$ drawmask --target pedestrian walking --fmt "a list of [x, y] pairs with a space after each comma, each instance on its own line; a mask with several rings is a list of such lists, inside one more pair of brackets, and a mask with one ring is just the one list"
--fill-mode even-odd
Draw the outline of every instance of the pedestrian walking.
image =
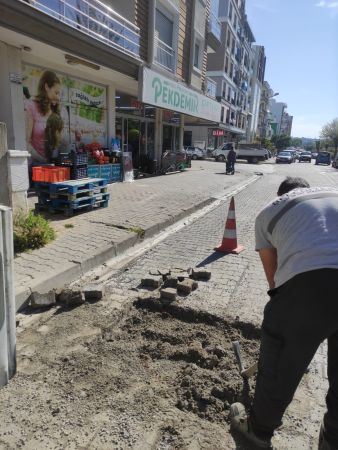
[[278, 197], [258, 214], [255, 225], [256, 249], [259, 253], [269, 286], [270, 299], [265, 308], [262, 326], [261, 345], [255, 394], [252, 406], [248, 414], [241, 402], [231, 405], [230, 416], [232, 426], [258, 446], [264, 448], [270, 448], [274, 430], [281, 425], [284, 412], [291, 401], [302, 377], [321, 343], [326, 339], [328, 343], [328, 374], [329, 388], [326, 399], [327, 409], [321, 426], [318, 449], [323, 450], [338, 450], [338, 311], [337, 290], [338, 268], [338, 188], [311, 188], [305, 180], [298, 178], [288, 178], [279, 186]]
[[228, 153], [226, 161], [226, 174], [229, 174], [234, 175], [235, 171], [235, 166], [237, 155], [233, 144], [231, 144], [231, 147]]

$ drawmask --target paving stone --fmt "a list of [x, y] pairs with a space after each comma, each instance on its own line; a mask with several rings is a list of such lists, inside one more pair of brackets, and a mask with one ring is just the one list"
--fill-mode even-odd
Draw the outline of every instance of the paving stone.
[[36, 308], [49, 307], [54, 306], [56, 303], [56, 297], [55, 292], [56, 291], [52, 290], [46, 293], [33, 292], [30, 296], [30, 305], [32, 308]]
[[166, 288], [177, 288], [178, 281], [177, 277], [174, 277], [170, 275], [168, 276], [167, 276], [164, 282], [163, 287]]
[[83, 288], [83, 293], [86, 301], [89, 300], [101, 300], [105, 294], [105, 286], [101, 284], [102, 285], [97, 285], [93, 284], [87, 286]]
[[205, 269], [192, 269], [191, 277], [195, 280], [204, 280], [206, 281], [210, 279], [211, 277], [211, 272]]
[[181, 294], [187, 295], [191, 293], [193, 290], [197, 289], [198, 285], [197, 281], [190, 279], [186, 279], [182, 281], [180, 281], [178, 282], [177, 287], [177, 292]]
[[160, 292], [160, 301], [163, 303], [171, 303], [175, 301], [176, 301], [177, 291], [176, 289], [172, 288], [162, 288]]
[[83, 304], [85, 301], [84, 295], [82, 291], [80, 290], [79, 290], [66, 289], [62, 290], [58, 297], [58, 301], [67, 305], [68, 306], [74, 306]]
[[144, 278], [142, 278], [141, 283], [142, 286], [144, 287], [155, 288], [155, 289], [160, 287], [163, 281], [163, 280], [162, 276], [158, 275], [159, 276], [148, 276]]

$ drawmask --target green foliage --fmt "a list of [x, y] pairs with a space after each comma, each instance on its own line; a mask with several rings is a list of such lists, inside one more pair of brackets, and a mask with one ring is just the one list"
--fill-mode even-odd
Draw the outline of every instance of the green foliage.
[[262, 137], [261, 142], [262, 147], [266, 148], [270, 150], [274, 150], [275, 148], [274, 144], [273, 143], [270, 139], [263, 138]]
[[277, 150], [281, 150], [286, 148], [290, 146], [291, 144], [291, 137], [286, 135], [274, 135], [271, 140], [277, 149]]
[[297, 137], [293, 137], [295, 138], [291, 138], [291, 146], [296, 147], [302, 147], [302, 139]]
[[329, 122], [325, 125], [323, 127], [321, 131], [321, 137], [329, 141], [334, 145], [335, 151], [335, 155], [336, 155], [338, 148], [338, 118], [337, 118]]
[[305, 150], [310, 151], [311, 151], [315, 150], [315, 146], [312, 142], [312, 144], [308, 144], [304, 146]]
[[55, 232], [47, 220], [40, 215], [30, 211], [28, 214], [18, 213], [14, 216], [13, 226], [14, 230], [14, 250], [16, 253], [39, 248], [42, 247], [51, 241], [55, 239]]

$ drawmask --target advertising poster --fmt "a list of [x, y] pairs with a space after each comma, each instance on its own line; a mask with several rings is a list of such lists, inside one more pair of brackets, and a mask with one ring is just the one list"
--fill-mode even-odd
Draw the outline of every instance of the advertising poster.
[[27, 150], [31, 153], [33, 161], [45, 163], [56, 161], [59, 153], [67, 153], [72, 148], [82, 149], [86, 144], [97, 143], [104, 147], [107, 145], [107, 122], [106, 87], [89, 82], [44, 68], [24, 64], [23, 69], [23, 88], [26, 122], [26, 132]]

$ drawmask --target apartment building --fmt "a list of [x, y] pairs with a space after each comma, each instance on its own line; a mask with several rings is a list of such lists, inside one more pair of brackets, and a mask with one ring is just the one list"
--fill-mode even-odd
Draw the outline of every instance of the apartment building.
[[284, 112], [281, 121], [281, 127], [280, 134], [291, 136], [293, 119], [293, 116], [289, 115], [285, 110]]
[[249, 143], [253, 142], [259, 135], [259, 123], [260, 115], [261, 99], [263, 88], [265, 72], [266, 62], [265, 50], [263, 46], [253, 45], [252, 48], [251, 73], [248, 97], [248, 104], [250, 109], [250, 113], [248, 117], [246, 140]]
[[[122, 149], [132, 151], [135, 165], [140, 166], [146, 160], [161, 160], [162, 151], [167, 149], [178, 150], [183, 144], [184, 124], [218, 123], [222, 106], [212, 98], [212, 91], [207, 96], [208, 84], [206, 78], [207, 52], [215, 52], [220, 44], [220, 23], [213, 14], [211, 0], [0, 0], [0, 94], [3, 101], [0, 113], [0, 121], [7, 123], [9, 148], [21, 150], [27, 149], [37, 161], [42, 160], [43, 134], [51, 111], [57, 110], [62, 120], [62, 139], [66, 148], [76, 144], [99, 143], [106, 148], [114, 140], [120, 142]], [[37, 100], [53, 106], [37, 111]]]
[[287, 107], [287, 104], [283, 102], [277, 102], [274, 98], [270, 98], [269, 101], [269, 109], [272, 117], [271, 118], [271, 126], [275, 135], [279, 135], [283, 133], [281, 133], [282, 120], [284, 113]]
[[250, 110], [249, 97], [252, 45], [255, 40], [245, 13], [245, 0], [213, 0], [212, 4], [213, 10], [221, 23], [221, 46], [213, 53], [208, 53], [207, 68], [207, 77], [215, 85], [216, 97], [221, 106], [221, 116], [218, 124], [213, 127], [209, 126], [192, 131], [196, 141], [206, 141], [208, 148], [214, 148], [226, 141], [238, 141], [245, 138], [248, 119], [251, 114]]
[[268, 139], [273, 135], [273, 131], [271, 127], [272, 118], [271, 113], [269, 107], [269, 102], [271, 98], [275, 95], [268, 82], [264, 80], [263, 84], [261, 94], [259, 110], [258, 127], [258, 137]]

